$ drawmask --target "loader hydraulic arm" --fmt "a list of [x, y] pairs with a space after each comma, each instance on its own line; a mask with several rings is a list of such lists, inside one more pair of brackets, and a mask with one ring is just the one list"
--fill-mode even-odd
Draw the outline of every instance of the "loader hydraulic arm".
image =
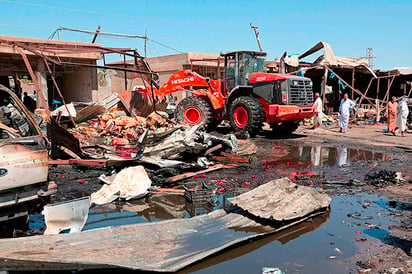
[[168, 82], [161, 86], [159, 90], [155, 94], [161, 96], [168, 95], [180, 90], [189, 90], [190, 87], [197, 88], [203, 88], [209, 90], [210, 93], [216, 92], [220, 92], [220, 80], [207, 80], [207, 78], [202, 76], [195, 72], [190, 70], [181, 70], [174, 73], [170, 78]]

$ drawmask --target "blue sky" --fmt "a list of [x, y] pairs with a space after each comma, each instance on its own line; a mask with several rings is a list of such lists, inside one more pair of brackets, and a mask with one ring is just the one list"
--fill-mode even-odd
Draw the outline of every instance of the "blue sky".
[[[99, 24], [103, 31], [137, 35], [144, 35], [146, 29], [150, 38], [183, 52], [187, 51], [213, 53], [238, 49], [258, 50], [254, 34], [250, 28], [250, 22], [258, 26], [263, 50], [267, 52], [270, 59], [281, 56], [285, 50], [290, 54], [301, 53], [321, 40], [330, 43], [337, 56], [363, 57], [367, 47], [373, 47], [376, 58], [374, 62], [377, 69], [388, 69], [401, 66], [412, 66], [412, 22], [409, 15], [412, 10], [412, 1], [355, 0], [303, 1], [299, 0], [289, 1], [284, 0], [252, 1], [235, 0], [185, 1], [130, 1], [120, 0], [114, 1], [102, 0], [98, 1], [58, 0], [0, 0], [0, 34], [7, 35], [47, 38], [56, 28], [61, 27], [95, 30]], [[134, 39], [116, 39], [99, 37], [97, 42], [107, 46], [136, 48], [143, 54], [143, 41]], [[178, 53], [149, 41], [148, 56]], [[92, 36], [63, 32], [62, 39], [72, 40], [90, 41]]]

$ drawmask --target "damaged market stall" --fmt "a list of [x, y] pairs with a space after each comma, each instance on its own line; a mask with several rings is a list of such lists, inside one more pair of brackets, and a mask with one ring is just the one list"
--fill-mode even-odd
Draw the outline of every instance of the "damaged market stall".
[[[50, 122], [52, 128], [48, 132], [49, 138], [52, 142], [54, 150], [59, 145], [71, 151], [80, 158], [85, 157], [76, 147], [75, 141], [72, 149], [70, 145], [70, 138], [61, 138], [56, 135], [56, 131], [62, 133], [62, 129], [52, 129], [61, 124], [59, 117], [56, 121], [50, 121], [51, 114], [50, 109], [53, 100], [57, 99], [63, 103], [63, 110], [67, 114], [73, 125], [86, 119], [92, 114], [104, 112], [103, 105], [89, 104], [88, 108], [83, 113], [79, 113], [80, 117], [72, 117], [74, 105], [67, 105], [66, 101], [90, 103], [97, 91], [97, 69], [120, 71], [133, 73], [136, 77], [140, 77], [143, 83], [149, 87], [155, 85], [155, 74], [136, 50], [104, 47], [98, 44], [66, 41], [58, 41], [47, 39], [37, 39], [20, 37], [0, 36], [0, 57], [8, 60], [14, 60], [12, 65], [9, 61], [2, 62], [2, 68], [6, 67], [9, 62], [11, 67], [17, 67], [17, 70], [7, 72], [9, 79], [13, 78], [15, 92], [19, 95], [22, 91], [21, 80], [22, 75], [28, 74], [38, 97], [37, 108], [42, 107], [44, 112], [39, 111], [36, 113], [43, 114], [44, 119]], [[120, 68], [106, 65], [106, 57], [113, 54], [120, 55], [124, 60], [133, 58], [133, 66]], [[135, 116], [134, 109], [131, 104], [132, 98], [129, 90], [118, 94], [124, 108], [133, 116]], [[96, 63], [101, 58], [104, 64]], [[13, 58], [7, 59], [6, 55], [13, 56]], [[89, 87], [85, 91], [84, 87]]]
[[[359, 108], [356, 113], [356, 117], [373, 119], [375, 121], [379, 121], [384, 114], [386, 105], [392, 96], [400, 97], [408, 95], [412, 89], [411, 83], [410, 72], [407, 68], [396, 68], [390, 71], [373, 70], [366, 59], [362, 58], [357, 58], [336, 56], [333, 51], [331, 46], [325, 42], [320, 42], [300, 55], [294, 55], [288, 56], [285, 54], [282, 58], [279, 67], [286, 72], [293, 73], [303, 74], [307, 77], [311, 78], [314, 84], [314, 92], [320, 92], [326, 114], [330, 114], [338, 109], [343, 93], [348, 93], [351, 98], [356, 101]], [[304, 59], [321, 50], [325, 51], [312, 62], [303, 62]]]

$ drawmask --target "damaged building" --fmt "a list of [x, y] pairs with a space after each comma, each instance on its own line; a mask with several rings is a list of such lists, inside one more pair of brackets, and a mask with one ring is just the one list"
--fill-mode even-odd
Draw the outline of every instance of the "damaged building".
[[120, 55], [125, 60], [132, 59], [134, 65], [126, 70], [130, 72], [137, 73], [150, 83], [151, 79], [145, 77], [153, 74], [136, 50], [126, 49], [106, 48], [99, 44], [80, 42], [7, 36], [0, 36], [0, 83], [14, 90], [17, 95], [21, 96], [24, 91], [34, 95], [36, 90], [37, 107], [43, 106], [43, 101], [48, 107], [52, 107], [53, 100], [71, 102], [90, 102], [100, 100], [111, 95], [111, 93], [105, 94], [98, 91], [98, 70], [112, 69], [125, 71], [125, 69], [116, 67], [111, 68], [106, 65], [106, 56], [112, 54]]

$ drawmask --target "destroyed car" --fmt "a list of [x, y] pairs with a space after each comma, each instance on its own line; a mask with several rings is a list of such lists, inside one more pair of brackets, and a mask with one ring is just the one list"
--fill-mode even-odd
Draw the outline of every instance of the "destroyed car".
[[16, 95], [10, 90], [4, 86], [0, 85], [0, 221], [2, 221], [27, 215], [28, 209], [32, 208], [32, 204], [39, 201], [38, 191], [46, 188], [48, 177], [48, 153], [46, 141], [43, 137], [40, 129], [26, 108]]

